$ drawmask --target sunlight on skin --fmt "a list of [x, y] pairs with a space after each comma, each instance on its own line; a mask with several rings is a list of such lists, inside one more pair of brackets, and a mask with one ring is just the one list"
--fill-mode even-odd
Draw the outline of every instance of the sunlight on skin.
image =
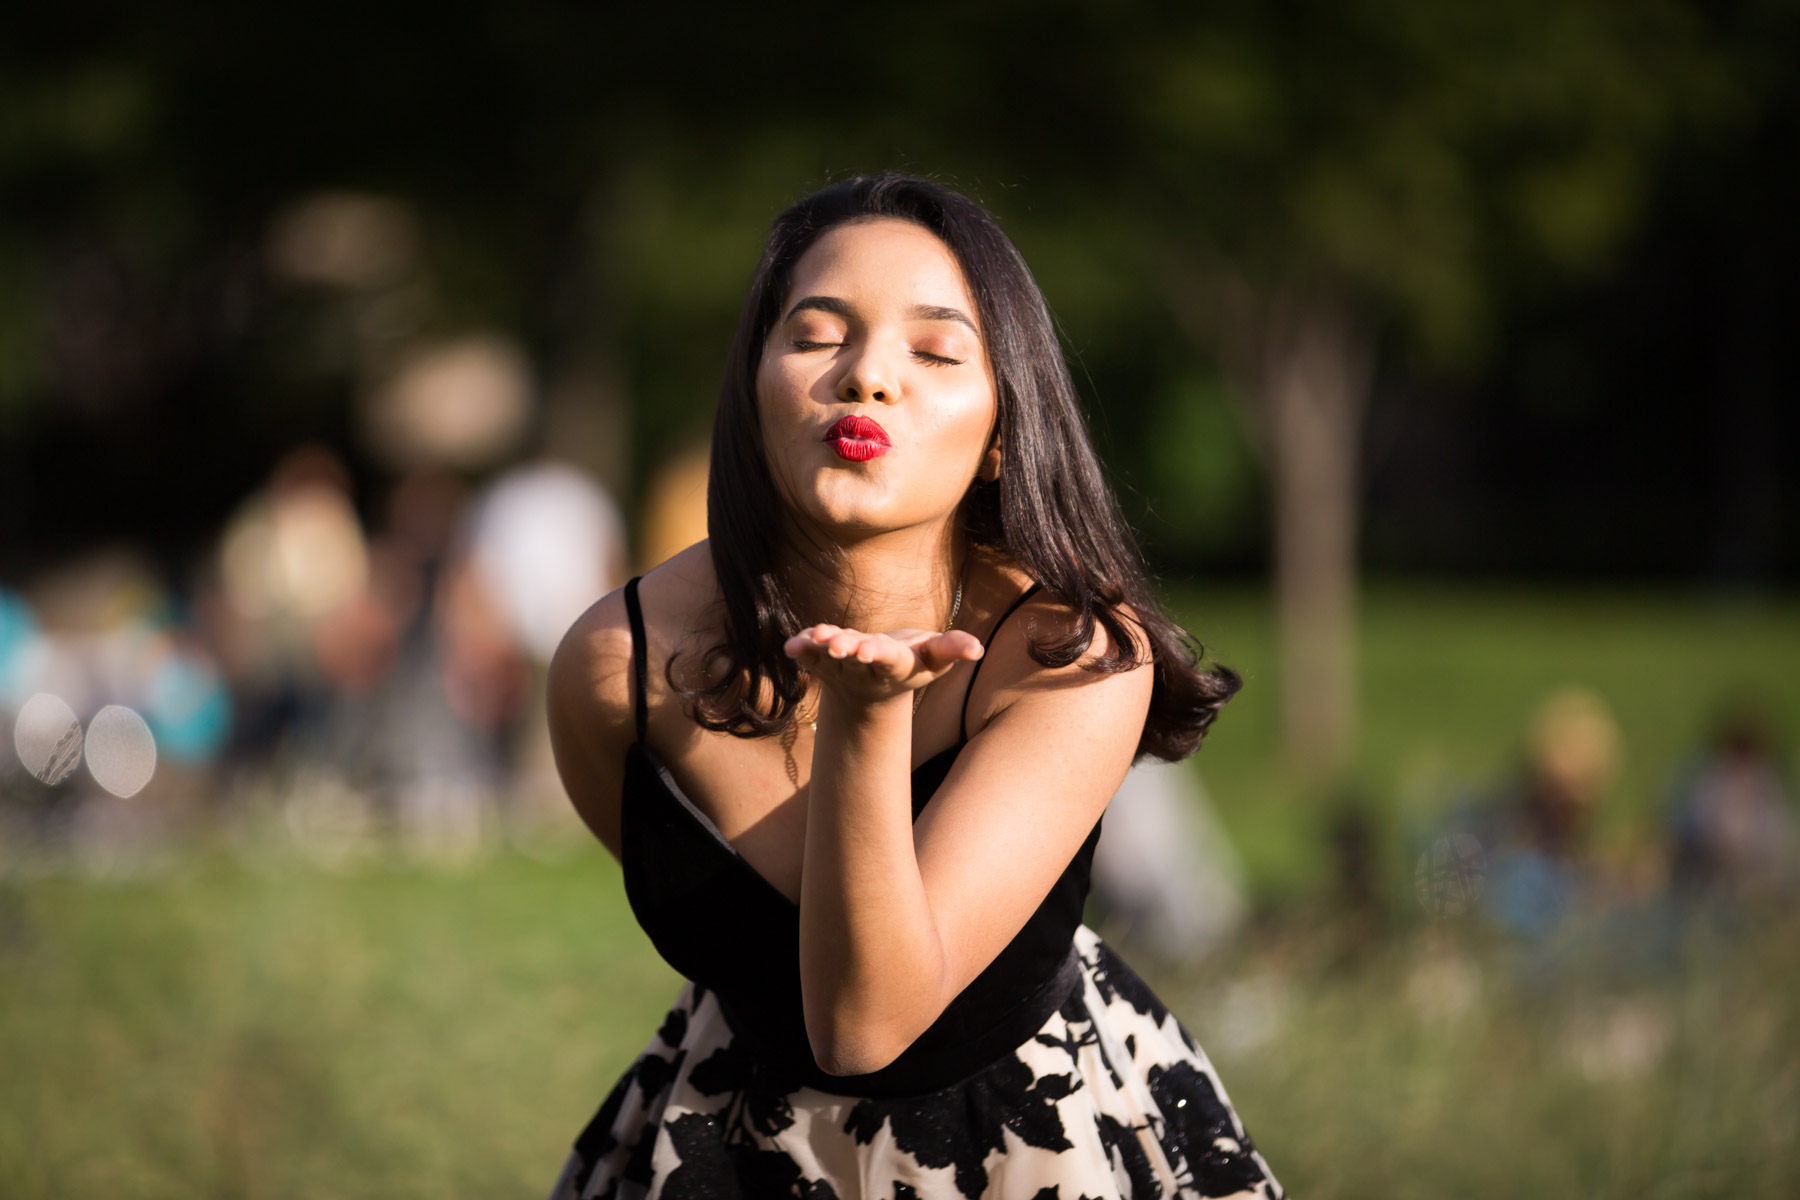
[[[958, 515], [973, 479], [997, 480], [1003, 466], [995, 440], [996, 388], [970, 293], [956, 259], [938, 237], [908, 222], [881, 220], [844, 225], [825, 235], [799, 260], [780, 320], [767, 340], [757, 378], [761, 431], [770, 468], [792, 514], [798, 544], [834, 543], [846, 561], [842, 578], [804, 580], [795, 588], [802, 611], [846, 613], [845, 624], [818, 623], [798, 632], [784, 647], [820, 685], [800, 880], [801, 967], [807, 1026], [819, 1064], [838, 1075], [879, 1069], [912, 1042], [1015, 934], [1087, 833], [1123, 775], [1148, 701], [1150, 675], [1096, 678], [1067, 667], [1082, 688], [1023, 689], [983, 733], [980, 752], [965, 755], [917, 824], [910, 809], [911, 693], [985, 651], [965, 630], [946, 631], [957, 573], [974, 563], [993, 608], [1022, 585], [1010, 571], [970, 558]], [[1003, 688], [1052, 673], [1010, 648], [990, 682]], [[1023, 792], [1040, 801], [1029, 830], [1021, 829], [1014, 797]], [[993, 869], [995, 846], [1008, 847], [1006, 870]]]
[[[824, 234], [797, 260], [755, 372], [757, 437], [784, 511], [787, 593], [805, 625], [785, 647], [813, 679], [809, 716], [786, 737], [764, 742], [696, 729], [658, 670], [649, 671], [646, 739], [684, 793], [751, 868], [799, 908], [802, 1014], [817, 1064], [845, 1076], [880, 1069], [908, 1047], [1017, 934], [1081, 846], [1129, 767], [1154, 685], [1151, 671], [1101, 673], [1037, 663], [1027, 640], [1064, 625], [1067, 614], [1050, 594], [1025, 604], [1012, 630], [984, 649], [974, 633], [989, 633], [1032, 582], [1005, 554], [970, 544], [963, 508], [974, 481], [999, 482], [1006, 466], [996, 436], [998, 394], [975, 303], [958, 261], [936, 235], [908, 222], [883, 219], [842, 225]], [[621, 593], [592, 608], [552, 664], [553, 732], [565, 781], [590, 829], [619, 852], [620, 762], [634, 739], [631, 638]], [[718, 587], [709, 545], [699, 545], [641, 577], [648, 656], [677, 669], [683, 650], [717, 638]], [[915, 822], [912, 773], [925, 758], [959, 747], [962, 730], [968, 744]], [[979, 658], [985, 667], [961, 725], [964, 694], [923, 693], [933, 680]]]
[[[829, 531], [835, 540], [939, 524], [956, 509], [986, 455], [998, 467], [997, 451], [989, 453], [997, 411], [994, 379], [976, 323], [976, 310], [956, 259], [935, 235], [906, 221], [884, 220], [841, 226], [822, 236], [799, 260], [782, 316], [767, 340], [756, 380], [763, 447], [778, 485], [801, 521]], [[890, 452], [861, 462], [841, 456], [826, 443], [827, 430], [847, 414], [873, 418], [887, 434]]]

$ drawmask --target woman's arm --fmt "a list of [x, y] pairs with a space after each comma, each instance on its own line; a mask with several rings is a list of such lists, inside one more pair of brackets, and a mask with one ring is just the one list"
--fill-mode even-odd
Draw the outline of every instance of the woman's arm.
[[[800, 961], [807, 1031], [820, 1067], [837, 1075], [873, 1072], [897, 1058], [1022, 928], [1084, 841], [1130, 766], [1148, 706], [1153, 674], [1147, 669], [1101, 676], [1074, 666], [1050, 670], [1030, 659], [1025, 637], [1001, 634], [980, 679], [993, 716], [969, 744], [917, 826], [910, 819], [911, 691], [903, 683], [936, 677], [971, 653], [967, 634], [867, 635], [827, 626], [804, 632], [789, 647], [824, 684], [813, 764], [800, 904]], [[1042, 618], [1055, 611], [1045, 599], [1027, 606]], [[845, 650], [844, 659], [830, 659], [828, 648]], [[1104, 652], [1103, 633], [1090, 652]]]

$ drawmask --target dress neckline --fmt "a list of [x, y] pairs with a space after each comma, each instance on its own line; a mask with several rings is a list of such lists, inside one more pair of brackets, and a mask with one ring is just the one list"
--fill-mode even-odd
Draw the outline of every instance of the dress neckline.
[[[650, 768], [661, 790], [712, 843], [772, 894], [798, 913], [798, 905], [743, 857], [742, 853], [725, 837], [711, 818], [693, 802], [674, 778], [665, 761], [645, 741], [637, 741], [627, 747], [627, 754], [640, 754]], [[910, 773], [909, 778], [914, 778], [943, 759], [954, 759], [967, 744], [967, 740], [960, 740], [920, 763]], [[924, 805], [916, 805], [913, 814], [915, 824]]]
[[[648, 717], [646, 698], [648, 691], [647, 637], [638, 592], [639, 577], [633, 577], [623, 588], [632, 642], [632, 666], [635, 683], [633, 705], [636, 738], [626, 753], [639, 753], [660, 783], [662, 791], [687, 813], [688, 819], [762, 885], [797, 912], [799, 906], [756, 870], [720, 831], [714, 822], [685, 794], [662, 759], [647, 745]], [[908, 777], [915, 781], [920, 772], [947, 757], [953, 760], [968, 743], [967, 710], [976, 679], [985, 660], [985, 654], [976, 660], [964, 690], [959, 725], [959, 741], [913, 768]], [[999, 616], [982, 642], [984, 650], [990, 647], [1002, 624], [1043, 587], [1035, 579]], [[923, 805], [914, 803], [913, 820], [915, 824]]]

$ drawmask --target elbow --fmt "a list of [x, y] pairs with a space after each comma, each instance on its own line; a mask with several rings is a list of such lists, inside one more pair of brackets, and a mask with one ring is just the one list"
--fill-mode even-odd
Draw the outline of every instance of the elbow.
[[876, 1030], [834, 1030], [820, 1034], [809, 1029], [808, 1038], [816, 1065], [826, 1074], [843, 1077], [870, 1074], [892, 1064], [912, 1044], [913, 1037], [902, 1038]]
[[832, 1076], [857, 1076], [876, 1072], [898, 1060], [936, 1019], [943, 1006], [938, 1004], [875, 1012], [857, 1012], [849, 1005], [832, 1012], [807, 1012], [805, 1022], [808, 1041], [816, 1066]]
[[843, 1077], [871, 1074], [893, 1064], [939, 1018], [950, 998], [945, 991], [945, 976], [940, 955], [935, 970], [893, 969], [869, 977], [842, 970], [817, 972], [810, 984], [803, 971], [802, 994], [805, 1030], [815, 1064], [828, 1075]]

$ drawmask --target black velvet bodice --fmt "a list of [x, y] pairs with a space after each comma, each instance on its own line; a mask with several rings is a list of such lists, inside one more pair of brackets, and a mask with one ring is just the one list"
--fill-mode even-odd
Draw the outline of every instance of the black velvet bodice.
[[[778, 1087], [807, 1086], [849, 1096], [892, 1096], [929, 1092], [956, 1083], [1015, 1048], [1035, 1033], [1079, 981], [1070, 943], [1082, 917], [1100, 825], [1096, 826], [1025, 925], [993, 961], [893, 1063], [877, 1072], [854, 1076], [831, 1076], [816, 1065], [805, 1033], [800, 983], [798, 907], [750, 866], [686, 796], [644, 739], [627, 750], [622, 799], [622, 857], [627, 895], [636, 917], [664, 959], [683, 976], [713, 991], [734, 1031], [754, 1050], [758, 1065]], [[967, 738], [914, 769], [911, 780], [913, 817], [917, 820], [950, 771]], [[644, 680], [644, 641], [635, 579], [627, 587], [640, 707]]]

